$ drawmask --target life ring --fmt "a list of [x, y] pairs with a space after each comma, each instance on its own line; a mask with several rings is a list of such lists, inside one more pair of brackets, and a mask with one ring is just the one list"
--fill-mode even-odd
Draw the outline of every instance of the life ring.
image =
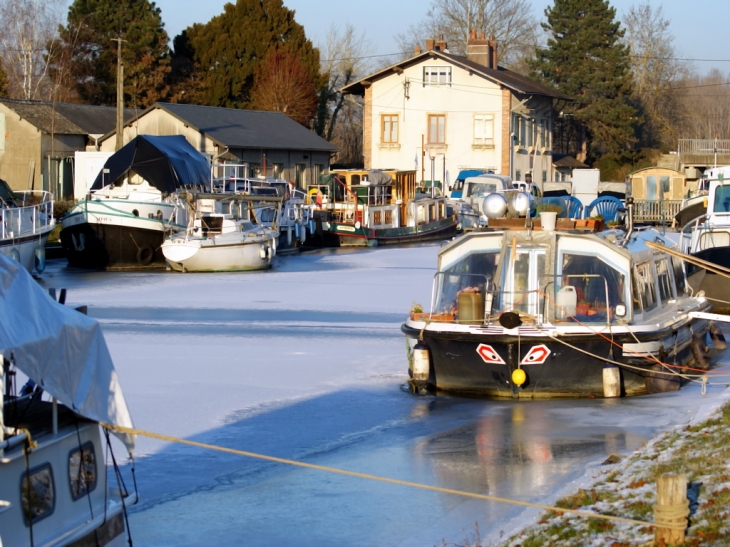
[[154, 260], [155, 256], [155, 251], [150, 245], [144, 245], [138, 248], [136, 256], [137, 262], [141, 265], [148, 265]]
[[316, 196], [319, 190], [317, 188], [313, 188], [308, 191], [309, 204], [310, 203], [315, 203]]

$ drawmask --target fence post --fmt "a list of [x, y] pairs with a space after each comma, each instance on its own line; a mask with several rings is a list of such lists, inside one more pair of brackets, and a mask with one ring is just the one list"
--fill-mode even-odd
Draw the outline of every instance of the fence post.
[[657, 495], [655, 509], [655, 544], [660, 545], [674, 545], [684, 542], [687, 525], [687, 518], [689, 514], [689, 502], [687, 498], [687, 479], [685, 474], [664, 474], [657, 479]]

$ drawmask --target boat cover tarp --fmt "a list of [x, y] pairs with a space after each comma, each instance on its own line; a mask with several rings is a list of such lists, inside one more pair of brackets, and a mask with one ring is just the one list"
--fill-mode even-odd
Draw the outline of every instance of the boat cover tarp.
[[111, 156], [107, 160], [92, 186], [91, 190], [101, 189], [104, 185], [119, 179], [130, 169], [146, 180], [152, 186], [164, 193], [174, 193], [179, 187], [200, 185], [207, 186], [210, 181], [210, 167], [205, 157], [192, 146], [188, 142], [182, 135], [164, 136], [139, 135]]
[[[132, 428], [133, 424], [99, 322], [73, 309], [55, 302], [19, 263], [0, 254], [0, 352], [7, 360], [12, 356], [16, 367], [53, 397], [77, 413], [92, 420]], [[135, 441], [134, 435], [116, 434], [132, 454]]]
[[378, 170], [373, 170], [368, 172], [368, 180], [371, 186], [384, 186], [391, 185], [393, 181], [392, 177], [388, 174], [382, 171]]

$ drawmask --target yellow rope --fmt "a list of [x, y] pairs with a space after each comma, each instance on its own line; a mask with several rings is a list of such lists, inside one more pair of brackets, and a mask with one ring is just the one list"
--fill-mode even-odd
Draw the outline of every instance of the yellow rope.
[[[579, 516], [626, 523], [641, 526], [658, 526], [655, 523], [573, 509], [562, 508], [546, 505], [457, 490], [428, 485], [340, 469], [281, 458], [193, 441], [134, 428], [129, 428], [100, 422], [101, 426], [111, 431], [141, 436], [198, 447], [267, 461], [321, 471], [353, 477], [393, 484], [448, 494], [533, 508], [561, 513], [568, 513]], [[680, 529], [676, 525], [661, 524], [662, 528]]]

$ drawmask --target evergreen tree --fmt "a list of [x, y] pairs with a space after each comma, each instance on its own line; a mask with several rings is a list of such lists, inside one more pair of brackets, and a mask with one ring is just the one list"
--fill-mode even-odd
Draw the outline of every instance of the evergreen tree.
[[166, 76], [169, 71], [169, 58], [168, 37], [160, 16], [160, 9], [148, 0], [75, 0], [69, 8], [67, 26], [59, 29], [61, 48], [62, 53], [54, 60], [52, 76], [74, 90], [81, 102], [99, 105], [116, 105], [117, 55], [117, 37], [122, 39], [122, 62], [124, 66], [124, 89], [126, 106], [145, 107], [167, 96], [168, 90]]
[[282, 0], [237, 0], [236, 4], [227, 3], [224, 7], [224, 12], [205, 24], [195, 24], [184, 31], [187, 38], [178, 50], [177, 38], [173, 66], [192, 71], [189, 76], [173, 73], [171, 78], [179, 87], [185, 79], [199, 82], [199, 87], [179, 100], [213, 106], [234, 107], [241, 108], [250, 107], [251, 93], [257, 68], [272, 47], [283, 46], [298, 57], [315, 88], [319, 89], [322, 84], [319, 72], [319, 53], [306, 37], [303, 27], [294, 21], [294, 12], [284, 7]]
[[639, 121], [636, 110], [628, 102], [633, 89], [628, 48], [622, 42], [624, 33], [615, 17], [616, 13], [607, 0], [554, 0], [554, 6], [546, 8], [547, 23], [541, 23], [548, 36], [547, 47], [536, 51], [536, 57], [531, 63], [532, 75], [575, 99], [563, 108], [563, 116], [578, 128], [576, 140], [580, 149], [577, 154], [583, 161], [605, 153], [619, 159], [628, 157], [636, 141], [635, 128]]

